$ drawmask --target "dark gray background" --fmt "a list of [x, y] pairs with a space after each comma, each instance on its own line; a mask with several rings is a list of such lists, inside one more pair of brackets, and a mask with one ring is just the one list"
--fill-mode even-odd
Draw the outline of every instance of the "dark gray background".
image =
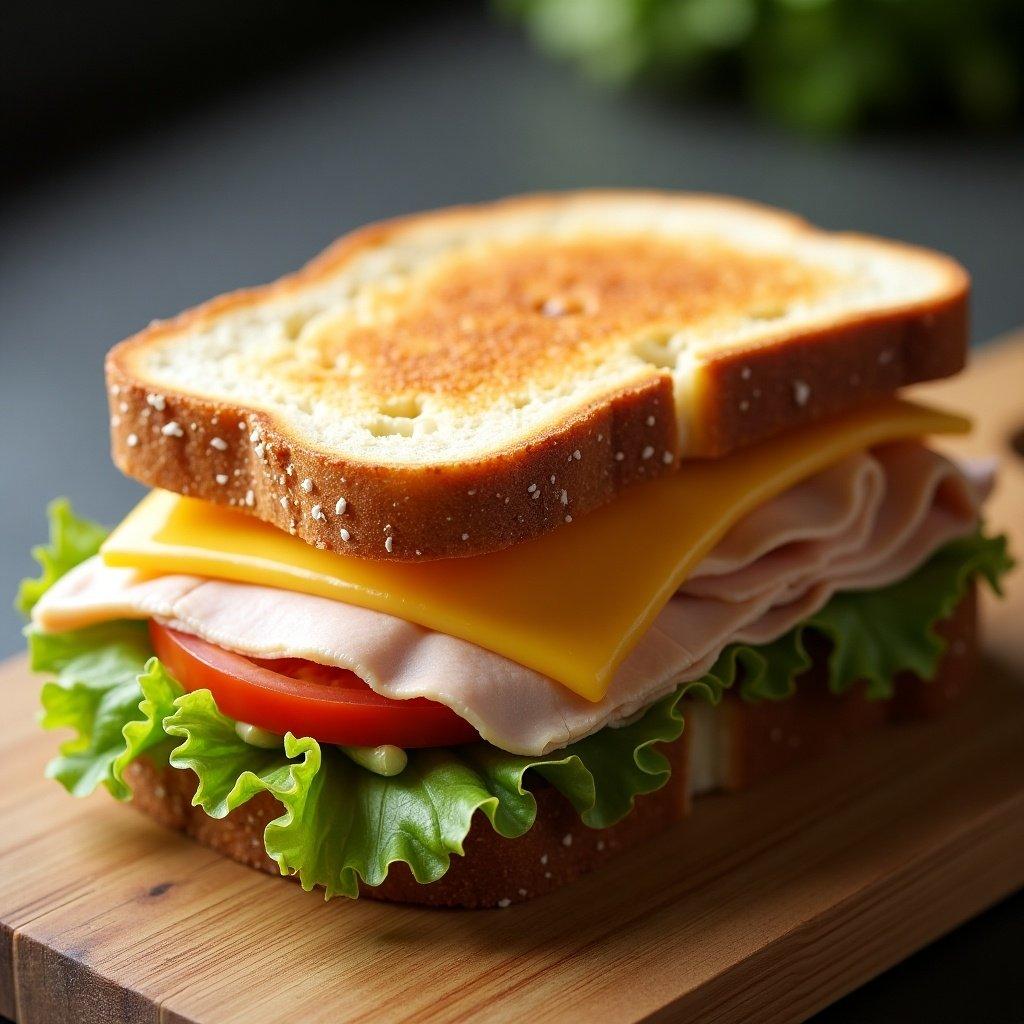
[[[658, 186], [734, 193], [791, 208], [830, 228], [874, 231], [945, 249], [963, 261], [975, 276], [975, 337], [981, 341], [1024, 322], [1019, 240], [1024, 223], [1024, 150], [1020, 139], [899, 133], [834, 143], [796, 138], [729, 110], [666, 103], [652, 97], [604, 93], [537, 57], [516, 33], [471, 10], [357, 35], [191, 103], [153, 106], [153, 114], [77, 156], [48, 157], [10, 180], [0, 212], [0, 406], [4, 537], [0, 561], [0, 593], [13, 594], [18, 578], [33, 568], [26, 552], [44, 534], [43, 509], [50, 497], [66, 493], [81, 511], [108, 523], [119, 519], [142, 491], [115, 472], [108, 459], [101, 358], [108, 345], [146, 324], [226, 289], [269, 280], [301, 263], [339, 234], [368, 220], [423, 208], [531, 190], [601, 185]], [[820, 1021], [1024, 1021], [1018, 952], [1024, 939], [1024, 899], [1018, 896], [821, 1015]], [[20, 624], [13, 614], [0, 618], [0, 654], [18, 650]], [[75, 125], [79, 136], [89, 138], [89, 123]]]

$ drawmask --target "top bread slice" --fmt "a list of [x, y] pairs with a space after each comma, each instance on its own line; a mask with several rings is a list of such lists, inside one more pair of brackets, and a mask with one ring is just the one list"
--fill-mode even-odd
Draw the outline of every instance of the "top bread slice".
[[966, 351], [968, 276], [955, 261], [936, 253], [860, 235], [823, 233], [795, 216], [730, 198], [613, 190], [533, 196], [412, 216], [364, 228], [343, 238], [299, 272], [266, 286], [228, 294], [140, 332], [112, 349], [106, 364], [115, 463], [142, 482], [249, 511], [317, 546], [376, 559], [446, 558], [494, 551], [563, 525], [608, 501], [629, 484], [671, 472], [680, 458], [716, 457], [795, 426], [863, 405], [908, 384], [953, 374], [962, 367]]

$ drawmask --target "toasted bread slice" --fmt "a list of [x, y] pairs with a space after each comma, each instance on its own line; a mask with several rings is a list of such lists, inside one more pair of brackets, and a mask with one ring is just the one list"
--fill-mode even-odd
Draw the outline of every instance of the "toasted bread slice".
[[671, 472], [679, 457], [718, 456], [791, 427], [863, 404], [904, 385], [954, 373], [965, 359], [967, 275], [955, 262], [937, 254], [862, 236], [824, 234], [794, 216], [726, 198], [623, 191], [539, 196], [418, 215], [366, 228], [344, 238], [300, 272], [265, 287], [229, 294], [146, 330], [115, 347], [107, 360], [114, 458], [121, 470], [149, 484], [244, 508], [316, 545], [379, 559], [455, 557], [490, 551], [533, 537], [603, 504], [632, 482]]

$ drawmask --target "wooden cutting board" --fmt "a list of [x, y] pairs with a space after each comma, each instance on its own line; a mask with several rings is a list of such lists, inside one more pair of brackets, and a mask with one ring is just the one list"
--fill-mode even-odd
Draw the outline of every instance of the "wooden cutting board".
[[[41, 774], [55, 743], [34, 724], [38, 687], [18, 659], [0, 669], [6, 708], [0, 744], [0, 1012], [25, 1024], [296, 1022], [481, 1020], [485, 1021], [800, 1020], [1024, 884], [1024, 584], [1017, 571], [1006, 603], [987, 602], [987, 671], [980, 691], [945, 720], [886, 730], [809, 772], [786, 773], [743, 795], [704, 798], [680, 827], [586, 879], [547, 898], [499, 912], [424, 911], [363, 901], [325, 903], [294, 885], [247, 870], [161, 828], [102, 794], [77, 802]], [[1024, 344], [1024, 340], [985, 351], [968, 377], [926, 390], [979, 416], [979, 431], [959, 449], [1004, 455], [1002, 485], [991, 507], [990, 521], [1015, 533], [1015, 551], [1024, 555], [1024, 459], [1011, 453], [1009, 438], [1024, 425]]]

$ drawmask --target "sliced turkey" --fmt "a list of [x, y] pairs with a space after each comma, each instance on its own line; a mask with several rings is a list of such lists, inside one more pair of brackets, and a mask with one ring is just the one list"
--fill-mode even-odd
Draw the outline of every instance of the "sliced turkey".
[[[324, 598], [253, 585], [176, 574], [150, 578], [134, 570], [109, 568], [97, 556], [62, 578], [37, 605], [32, 619], [39, 630], [62, 631], [116, 618], [151, 618], [241, 653], [262, 658], [297, 657], [353, 670], [380, 694], [397, 699], [423, 697], [445, 704], [473, 724], [485, 740], [508, 751], [540, 755], [630, 717], [683, 682], [701, 677], [729, 642], [768, 643], [823, 606], [836, 590], [880, 588], [907, 576], [943, 544], [973, 530], [990, 475], [969, 478], [949, 461], [917, 443], [901, 442], [851, 456], [774, 498], [735, 525], [669, 603], [618, 670], [605, 697], [592, 704], [552, 680], [491, 651], [389, 615]], [[614, 600], [614, 579], [604, 599]]]

